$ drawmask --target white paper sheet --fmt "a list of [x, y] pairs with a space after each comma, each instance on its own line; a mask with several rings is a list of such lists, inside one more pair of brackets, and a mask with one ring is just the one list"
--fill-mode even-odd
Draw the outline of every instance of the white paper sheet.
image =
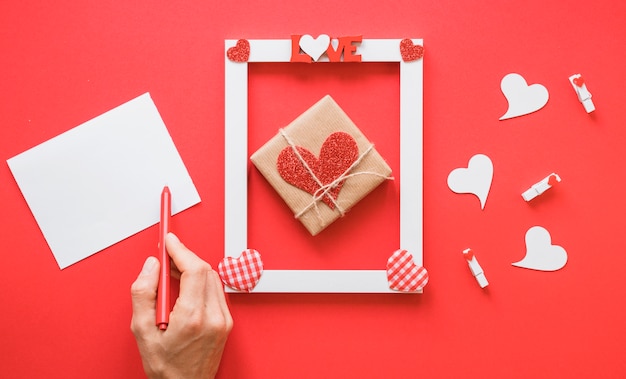
[[61, 269], [77, 262], [138, 232], [159, 222], [160, 197], [163, 186], [168, 185], [172, 192], [172, 214], [178, 213], [200, 202], [199, 195], [150, 95], [146, 93], [81, 125], [7, 160], [14, 177]]

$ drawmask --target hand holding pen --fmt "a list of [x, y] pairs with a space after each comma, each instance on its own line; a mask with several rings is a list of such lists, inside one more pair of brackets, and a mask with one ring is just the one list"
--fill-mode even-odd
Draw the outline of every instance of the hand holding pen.
[[180, 291], [172, 311], [169, 315], [169, 323], [166, 330], [161, 330], [155, 323], [157, 311], [157, 290], [159, 282], [160, 262], [156, 257], [148, 257], [139, 275], [131, 287], [132, 311], [131, 329], [136, 339], [145, 372], [149, 378], [213, 378], [217, 372], [225, 344], [233, 323], [225, 298], [222, 284], [219, 276], [210, 265], [184, 246], [174, 234], [168, 233], [164, 239], [166, 251], [173, 261], [172, 276], [180, 278]]

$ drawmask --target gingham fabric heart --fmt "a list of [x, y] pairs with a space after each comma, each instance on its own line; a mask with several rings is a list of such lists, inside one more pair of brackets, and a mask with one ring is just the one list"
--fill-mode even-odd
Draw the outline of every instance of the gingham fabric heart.
[[247, 249], [238, 258], [226, 257], [218, 264], [218, 272], [224, 284], [236, 290], [248, 292], [252, 291], [258, 282], [263, 272], [263, 264], [260, 253], [253, 249]]
[[419, 267], [414, 263], [412, 254], [405, 250], [398, 250], [387, 260], [387, 276], [390, 289], [405, 292], [414, 292], [423, 288], [428, 282], [428, 271], [423, 267]]

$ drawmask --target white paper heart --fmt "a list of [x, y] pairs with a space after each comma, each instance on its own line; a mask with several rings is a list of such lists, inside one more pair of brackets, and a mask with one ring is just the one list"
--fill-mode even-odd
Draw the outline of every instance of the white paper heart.
[[556, 245], [552, 245], [551, 241], [551, 237], [548, 231], [544, 228], [540, 226], [534, 226], [528, 230], [525, 237], [526, 247], [526, 256], [520, 261], [512, 264], [513, 266], [542, 271], [555, 271], [560, 269], [565, 266], [568, 258], [567, 253], [563, 247]]
[[501, 89], [508, 102], [508, 110], [499, 120], [503, 120], [528, 114], [536, 111], [545, 106], [549, 98], [547, 88], [540, 84], [533, 84], [529, 86], [524, 78], [520, 75], [516, 73], [509, 73], [501, 80]]
[[325, 53], [329, 46], [330, 42], [330, 38], [327, 34], [323, 34], [314, 39], [311, 35], [303, 35], [300, 40], [299, 44], [302, 51], [309, 55], [315, 62]]
[[468, 193], [476, 195], [479, 199], [483, 210], [485, 205], [492, 181], [493, 175], [493, 165], [491, 159], [487, 156], [482, 154], [478, 154], [473, 156], [470, 160], [467, 168], [458, 168], [453, 170], [449, 175], [447, 180], [448, 186], [454, 193]]

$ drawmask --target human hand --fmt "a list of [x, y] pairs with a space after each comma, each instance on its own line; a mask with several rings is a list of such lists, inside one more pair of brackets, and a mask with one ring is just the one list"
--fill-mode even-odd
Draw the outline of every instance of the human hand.
[[165, 240], [166, 248], [175, 266], [173, 276], [180, 272], [180, 291], [170, 316], [168, 328], [162, 332], [156, 324], [156, 301], [160, 263], [156, 257], [149, 257], [145, 262], [141, 272], [131, 287], [132, 311], [131, 329], [137, 342], [144, 369], [149, 378], [171, 378], [200, 379], [213, 378], [217, 372], [225, 344], [233, 323], [225, 298], [221, 281], [217, 273], [209, 265], [184, 246], [173, 233], [169, 233]]

